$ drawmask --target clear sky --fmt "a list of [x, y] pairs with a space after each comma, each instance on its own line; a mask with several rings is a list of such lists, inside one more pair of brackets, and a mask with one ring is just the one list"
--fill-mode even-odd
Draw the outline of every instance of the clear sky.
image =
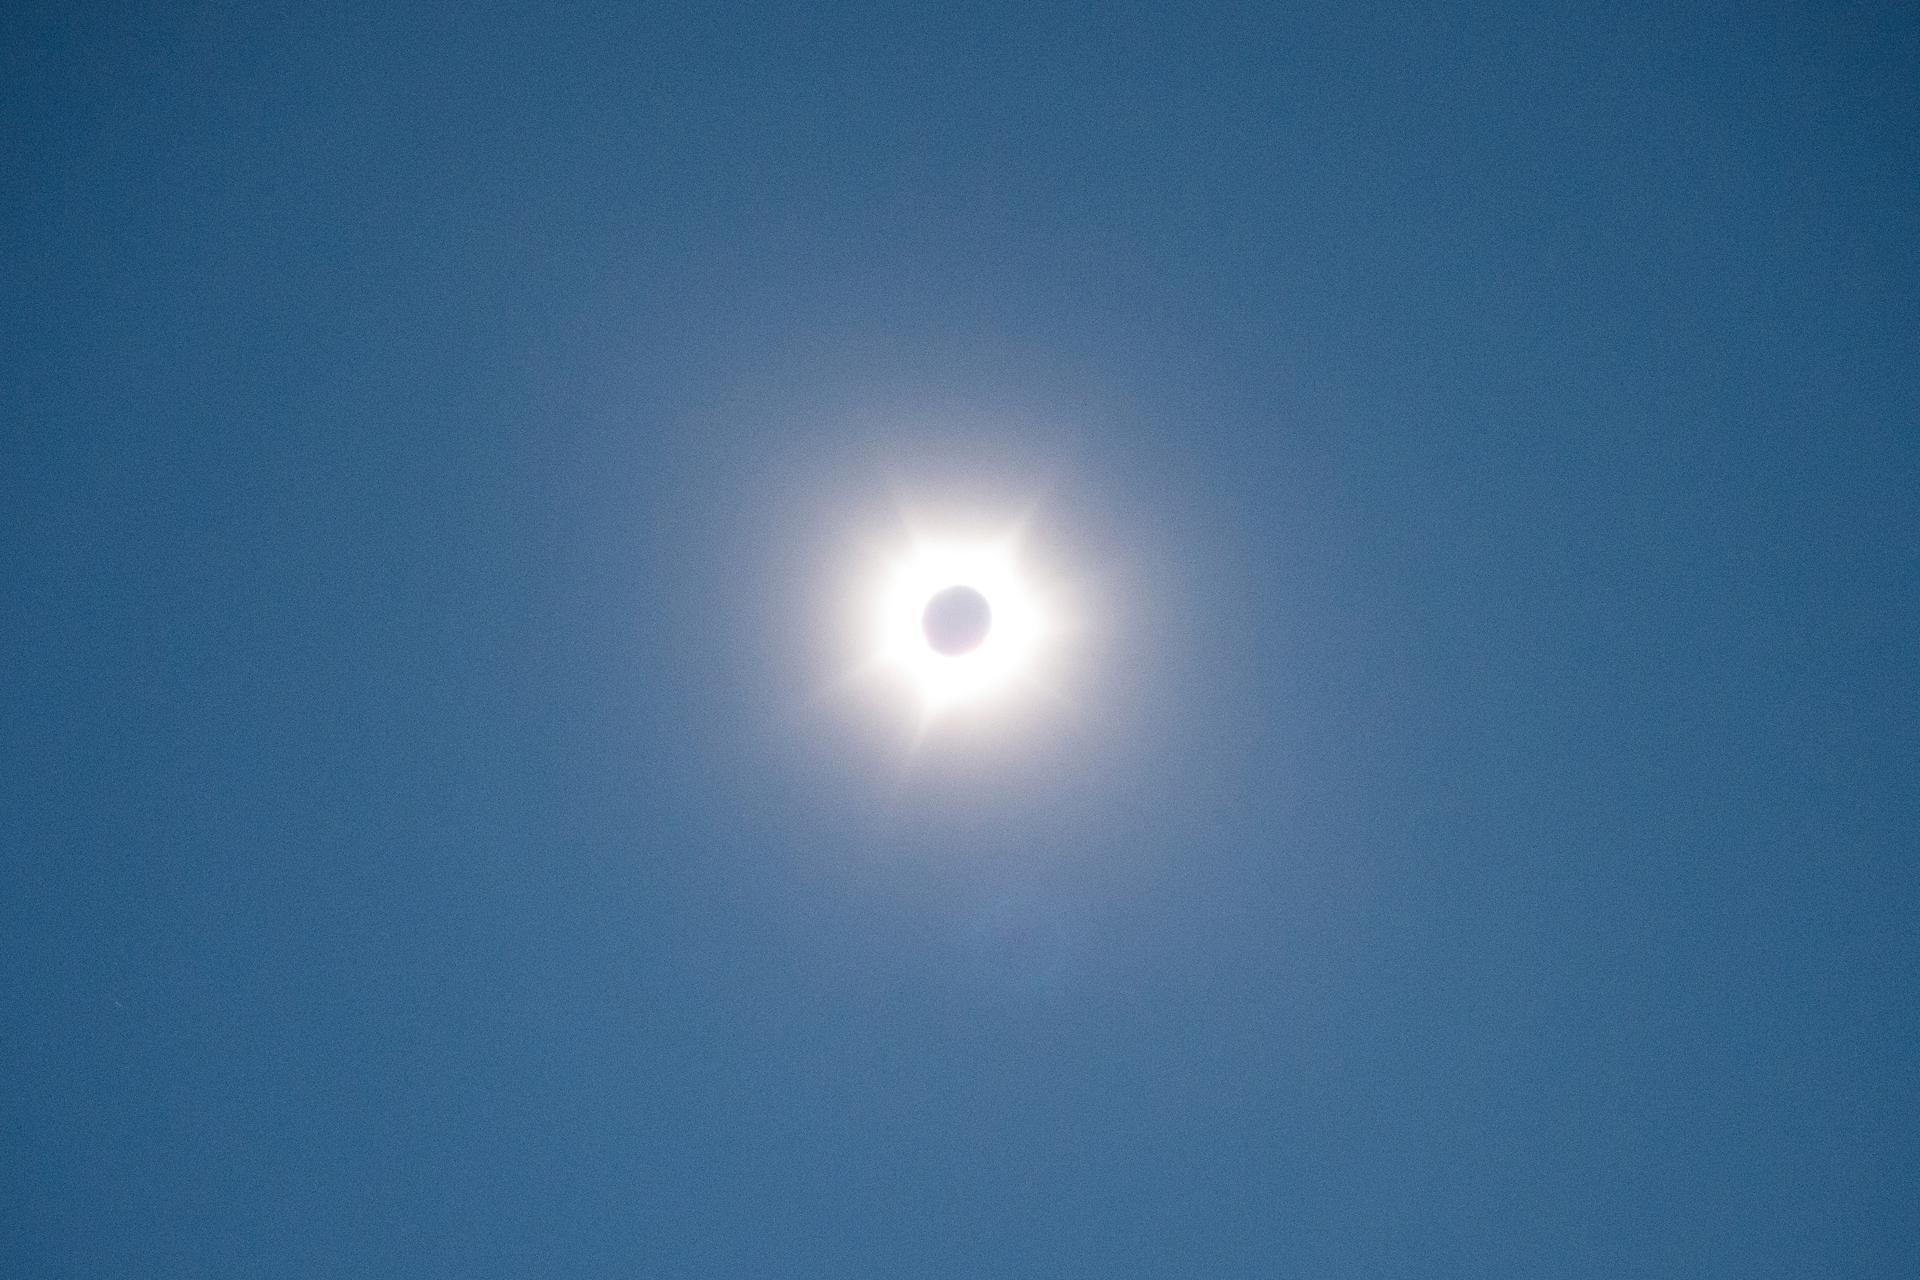
[[[1895, 1276], [1920, 1274], [1920, 26], [1910, 5], [433, 6], [9, 4], [0, 25], [0, 1194], [0, 1272], [22, 1276], [794, 1277]], [[905, 503], [1025, 527], [1083, 609], [1058, 698], [907, 753], [887, 701], [844, 689], [848, 585]]]

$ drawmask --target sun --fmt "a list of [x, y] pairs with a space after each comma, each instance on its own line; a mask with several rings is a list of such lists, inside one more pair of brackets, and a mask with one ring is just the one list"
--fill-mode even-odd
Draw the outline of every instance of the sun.
[[976, 540], [916, 538], [886, 565], [874, 598], [874, 641], [877, 665], [903, 682], [917, 697], [925, 714], [935, 715], [997, 699], [1021, 688], [1039, 685], [1041, 653], [1056, 629], [1045, 596], [1024, 564], [1017, 531]]

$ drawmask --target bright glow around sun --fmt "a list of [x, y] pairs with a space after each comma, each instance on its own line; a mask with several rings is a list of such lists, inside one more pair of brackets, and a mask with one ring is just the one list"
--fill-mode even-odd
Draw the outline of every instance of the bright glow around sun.
[[[874, 600], [875, 663], [904, 681], [918, 695], [924, 712], [931, 716], [1039, 684], [1039, 658], [1057, 626], [1043, 595], [1022, 565], [1017, 532], [982, 541], [914, 540], [885, 569]], [[928, 607], [935, 597], [959, 586], [979, 593], [990, 612], [984, 636], [961, 652], [942, 652], [929, 633]]]

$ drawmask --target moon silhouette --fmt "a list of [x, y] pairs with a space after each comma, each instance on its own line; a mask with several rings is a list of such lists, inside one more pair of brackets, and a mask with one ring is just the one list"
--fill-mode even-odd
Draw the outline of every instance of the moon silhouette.
[[922, 618], [922, 630], [930, 647], [944, 656], [957, 657], [973, 651], [984, 641], [991, 627], [992, 613], [988, 600], [981, 592], [971, 586], [955, 585], [939, 591], [928, 600]]

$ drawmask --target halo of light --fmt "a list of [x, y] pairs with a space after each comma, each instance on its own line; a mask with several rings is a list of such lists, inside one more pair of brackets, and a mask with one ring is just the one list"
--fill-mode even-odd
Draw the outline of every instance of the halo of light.
[[[876, 652], [881, 665], [905, 681], [930, 715], [985, 701], [1036, 679], [1038, 656], [1053, 627], [1042, 596], [1021, 563], [1017, 536], [1007, 535], [979, 542], [917, 540], [887, 568], [876, 599], [874, 618]], [[927, 606], [937, 595], [954, 587], [969, 587], [984, 597], [991, 612], [991, 624], [977, 645], [957, 653], [943, 653], [930, 642], [923, 625]]]

